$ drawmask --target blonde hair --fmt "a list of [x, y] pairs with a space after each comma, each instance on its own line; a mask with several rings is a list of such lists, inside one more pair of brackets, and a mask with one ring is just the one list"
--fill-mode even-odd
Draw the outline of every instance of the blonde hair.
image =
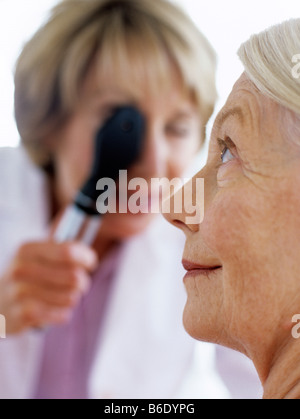
[[182, 10], [165, 0], [64, 0], [53, 9], [48, 20], [25, 46], [16, 64], [15, 75], [15, 116], [19, 132], [23, 143], [33, 160], [42, 167], [50, 163], [51, 157], [44, 140], [50, 134], [61, 127], [74, 110], [80, 96], [80, 88], [91, 65], [96, 58], [99, 74], [113, 73], [119, 79], [123, 78], [125, 84], [131, 78], [138, 85], [138, 78], [146, 77], [149, 88], [157, 94], [170, 79], [170, 72], [175, 69], [188, 93], [196, 102], [204, 126], [212, 114], [217, 96], [215, 82], [216, 58], [212, 47]]
[[294, 57], [299, 57], [300, 51], [300, 18], [290, 20], [274, 26], [259, 34], [253, 36], [239, 48], [238, 54], [244, 66], [247, 75], [261, 92], [282, 106], [283, 116], [288, 116], [288, 129], [296, 132], [299, 143], [300, 137], [300, 79], [295, 76], [295, 61]]

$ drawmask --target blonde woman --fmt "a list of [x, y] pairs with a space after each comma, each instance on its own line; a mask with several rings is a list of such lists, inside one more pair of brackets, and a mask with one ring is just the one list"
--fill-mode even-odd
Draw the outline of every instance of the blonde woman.
[[[16, 65], [15, 78], [15, 114], [23, 145], [17, 150], [5, 150], [0, 153], [1, 180], [0, 189], [3, 200], [0, 206], [1, 253], [0, 313], [5, 315], [8, 339], [0, 343], [0, 396], [19, 398], [88, 398], [93, 397], [152, 398], [181, 396], [180, 390], [192, 364], [194, 344], [182, 331], [180, 310], [185, 297], [176, 279], [180, 270], [179, 264], [170, 263], [179, 255], [178, 238], [151, 213], [106, 214], [92, 249], [78, 242], [58, 244], [48, 238], [49, 233], [88, 175], [92, 161], [93, 141], [96, 133], [114, 108], [128, 104], [136, 106], [147, 120], [144, 149], [139, 159], [128, 171], [128, 179], [143, 178], [149, 185], [152, 178], [173, 178], [181, 176], [194, 159], [204, 140], [205, 126], [213, 111], [216, 95], [214, 79], [215, 69], [215, 55], [208, 42], [181, 11], [164, 0], [65, 0], [54, 8], [48, 20], [25, 46]], [[197, 396], [201, 397], [224, 394], [217, 390], [218, 382], [205, 360], [207, 349], [203, 348], [202, 384], [197, 388]]]
[[212, 342], [217, 342], [246, 354], [253, 362], [263, 385], [265, 398], [300, 399], [300, 343], [299, 339], [300, 275], [299, 261], [300, 247], [300, 88], [298, 66], [300, 47], [300, 19], [294, 19], [273, 27], [253, 37], [240, 48], [239, 55], [245, 67], [245, 72], [235, 84], [226, 104], [216, 119], [212, 135], [207, 165], [194, 178], [204, 178], [206, 185], [206, 212], [202, 225], [187, 225], [185, 214], [171, 216], [170, 220], [185, 231], [187, 239], [183, 262], [187, 272], [185, 282], [188, 298], [184, 316], [186, 329], [195, 338]]

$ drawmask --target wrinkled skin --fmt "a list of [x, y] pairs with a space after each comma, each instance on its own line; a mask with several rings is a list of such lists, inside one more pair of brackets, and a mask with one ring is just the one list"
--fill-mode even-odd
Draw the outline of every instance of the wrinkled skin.
[[289, 138], [283, 116], [284, 109], [260, 92], [244, 73], [234, 87], [225, 106], [217, 116], [212, 133], [207, 164], [186, 187], [190, 189], [196, 178], [205, 178], [205, 217], [201, 224], [191, 225], [186, 223], [187, 213], [167, 215], [168, 220], [185, 232], [187, 238], [183, 259], [211, 269], [201, 269], [184, 278], [188, 297], [184, 315], [184, 323], [187, 331], [196, 339], [218, 343], [243, 352], [253, 360], [265, 389], [265, 397], [300, 397], [298, 360], [300, 355], [300, 342], [292, 337], [292, 317], [300, 311], [300, 238], [300, 141]]

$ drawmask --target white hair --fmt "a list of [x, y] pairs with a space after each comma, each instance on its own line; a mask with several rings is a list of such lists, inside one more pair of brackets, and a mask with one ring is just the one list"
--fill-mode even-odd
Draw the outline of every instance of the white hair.
[[300, 60], [300, 18], [290, 20], [274, 26], [259, 34], [253, 36], [239, 48], [238, 54], [244, 66], [247, 75], [261, 92], [271, 98], [282, 106], [282, 112], [284, 120], [288, 123], [288, 132], [294, 139], [295, 135], [300, 143], [300, 65], [296, 63]]

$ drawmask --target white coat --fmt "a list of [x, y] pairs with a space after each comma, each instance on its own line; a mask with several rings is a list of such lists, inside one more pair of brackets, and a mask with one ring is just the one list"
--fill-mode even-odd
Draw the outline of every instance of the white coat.
[[[185, 332], [182, 325], [182, 313], [186, 298], [182, 280], [184, 273], [180, 263], [184, 244], [183, 234], [170, 226], [162, 219], [158, 219], [145, 233], [128, 241], [117, 273], [103, 331], [89, 381], [89, 393], [91, 398], [171, 398], [182, 397], [213, 398], [230, 397], [215, 369], [215, 346], [207, 344], [197, 344]], [[49, 218], [46, 181], [41, 171], [33, 166], [21, 148], [15, 149], [0, 149], [0, 277], [18, 248], [22, 243], [47, 237], [48, 223]], [[0, 339], [0, 398], [27, 399], [33, 394], [39, 370], [43, 337], [43, 332], [29, 331], [18, 336]], [[229, 354], [233, 360], [229, 374], [232, 381], [231, 395], [238, 398], [241, 385], [235, 378], [244, 379], [246, 387], [248, 378], [253, 376], [239, 354]], [[256, 383], [250, 385], [250, 397], [260, 388]], [[223, 361], [226, 365], [226, 350], [218, 349], [222, 351]], [[194, 369], [196, 352], [198, 368]], [[235, 368], [235, 356], [238, 363]]]

